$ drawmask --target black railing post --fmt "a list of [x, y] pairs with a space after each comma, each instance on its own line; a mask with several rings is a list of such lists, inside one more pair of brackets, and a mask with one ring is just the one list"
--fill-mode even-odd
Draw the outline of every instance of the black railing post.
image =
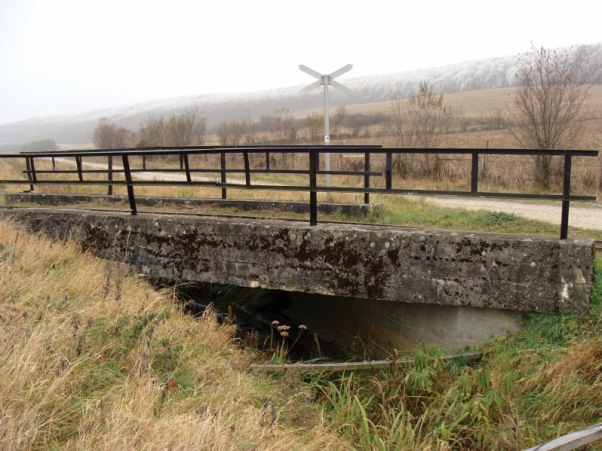
[[[28, 176], [29, 180], [33, 182], [37, 182], [37, 178], [35, 170], [34, 160], [33, 157], [31, 158], [27, 158], [27, 164]], [[33, 184], [30, 184], [30, 190], [33, 191], [35, 189]]]
[[81, 157], [75, 156], [76, 164], [78, 173], [78, 177], [80, 182], [83, 182], [82, 163], [82, 161]]
[[387, 152], [386, 155], [386, 189], [391, 191], [392, 187], [392, 152]]
[[268, 152], [266, 152], [266, 170], [270, 171], [270, 153]]
[[[221, 152], [221, 184], [225, 184], [227, 180], [226, 175], [226, 156], [224, 152]], [[222, 199], [226, 199], [227, 197], [227, 192], [226, 188], [222, 188]]]
[[[112, 181], [113, 179], [113, 156], [108, 156], [108, 181]], [[109, 183], [108, 188], [108, 194], [109, 196], [113, 195], [113, 185]]]
[[471, 179], [471, 193], [475, 195], [478, 191], [478, 156], [479, 156], [478, 152], [474, 151], [472, 154], [472, 158]]
[[317, 170], [317, 165], [319, 164], [318, 151], [315, 149], [310, 148], [309, 153], [309, 157], [310, 189], [310, 226], [317, 226], [317, 194], [316, 190], [317, 186], [317, 178], [316, 174]]
[[56, 171], [56, 166], [55, 157], [52, 157], [52, 167], [53, 169], [51, 170]]
[[[365, 172], [370, 172], [371, 165], [370, 164], [370, 159], [371, 155], [369, 151], [368, 151], [366, 152], [365, 153], [365, 166], [364, 168]], [[367, 173], [365, 176], [364, 183], [364, 187], [366, 188], [370, 188], [370, 177]], [[370, 202], [370, 194], [368, 193], [364, 193], [364, 204], [369, 204]]]
[[193, 182], [192, 181], [190, 171], [189, 161], [188, 154], [186, 153], [181, 155], [181, 158], [183, 158], [186, 175], [187, 181], [189, 183]]
[[132, 215], [137, 215], [137, 211], [133, 187], [132, 182], [132, 178], [130, 168], [129, 159], [127, 154], [122, 154], [122, 158], [124, 170], [127, 186], [128, 197], [130, 205]]
[[247, 151], [243, 152], [243, 156], [245, 172], [245, 176], [246, 186], [249, 187], [251, 186], [250, 175], [250, 173], [249, 156]]
[[570, 200], [570, 186], [571, 180], [572, 162], [570, 153], [565, 151], [564, 162], [563, 194], [562, 208], [561, 217], [561, 224], [560, 239], [563, 240], [567, 239], [568, 235], [569, 212]]
[[[32, 181], [32, 177], [30, 163], [30, 158], [28, 157], [25, 158], [26, 166], [26, 170], [27, 176], [29, 181]], [[33, 191], [34, 189], [34, 188], [33, 184], [30, 184], [30, 191]]]
[[[35, 168], [34, 159], [33, 156], [30, 160], [31, 179], [35, 184], [37, 181], [36, 169]], [[32, 189], [33, 191], [33, 186]]]

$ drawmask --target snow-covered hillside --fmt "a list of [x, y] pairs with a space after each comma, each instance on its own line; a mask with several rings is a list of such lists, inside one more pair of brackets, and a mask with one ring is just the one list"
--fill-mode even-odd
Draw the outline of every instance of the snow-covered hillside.
[[[265, 114], [271, 114], [274, 109], [285, 107], [292, 112], [319, 107], [323, 101], [319, 89], [310, 95], [300, 96], [299, 91], [305, 84], [284, 88], [248, 93], [194, 95], [97, 110], [78, 114], [30, 119], [0, 126], [0, 143], [21, 143], [48, 138], [67, 143], [85, 143], [90, 141], [89, 136], [100, 118], [107, 117], [125, 127], [135, 130], [150, 113], [156, 116], [167, 115], [197, 106], [204, 113], [211, 128], [221, 121], [250, 115], [255, 118]], [[436, 92], [447, 93], [511, 87], [516, 85], [516, 64], [518, 56], [510, 56], [471, 61], [435, 68], [362, 77], [352, 77], [344, 79], [344, 84], [353, 90], [353, 94], [345, 95], [333, 89], [331, 97], [333, 105], [368, 103], [391, 99], [392, 90], [407, 98], [414, 94], [420, 82], [426, 81], [433, 84]], [[574, 62], [577, 79], [593, 84], [602, 84], [602, 43], [590, 45], [579, 45], [570, 49], [570, 58]]]

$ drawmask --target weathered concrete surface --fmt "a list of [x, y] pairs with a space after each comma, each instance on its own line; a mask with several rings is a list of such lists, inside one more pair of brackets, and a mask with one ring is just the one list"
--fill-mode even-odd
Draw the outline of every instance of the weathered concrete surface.
[[554, 311], [588, 305], [593, 272], [594, 241], [573, 239], [561, 241], [555, 238], [439, 230], [408, 229], [378, 226], [322, 225], [315, 227], [299, 223], [177, 216], [173, 217], [57, 210], [1, 210], [2, 215], [26, 224], [31, 230], [44, 232], [54, 237], [76, 239], [86, 248], [104, 257], [121, 258], [149, 276], [256, 287], [334, 296], [428, 304], [477, 307], [517, 311]]
[[[172, 197], [146, 197], [140, 196], [135, 198], [138, 206], [153, 207], [167, 207], [174, 206], [232, 208], [243, 211], [259, 211], [272, 210], [281, 212], [302, 213], [309, 213], [309, 203], [300, 201], [249, 200], [239, 199], [176, 198]], [[20, 203], [29, 203], [38, 205], [61, 206], [82, 203], [120, 203], [129, 206], [127, 196], [54, 194], [34, 193], [8, 193], [6, 197], [7, 204], [14, 205]], [[364, 216], [380, 206], [377, 204], [337, 203], [325, 202], [319, 202], [317, 212], [327, 214], [341, 214], [349, 216]]]
[[321, 339], [336, 343], [344, 350], [355, 344], [355, 354], [363, 349], [376, 351], [376, 355], [390, 355], [394, 348], [400, 351], [411, 351], [425, 343], [436, 343], [449, 353], [468, 347], [473, 347], [487, 340], [492, 336], [499, 336], [511, 331], [518, 331], [522, 324], [522, 312], [484, 308], [405, 303], [294, 293], [289, 293], [290, 304], [283, 312], [298, 324], [304, 324]]

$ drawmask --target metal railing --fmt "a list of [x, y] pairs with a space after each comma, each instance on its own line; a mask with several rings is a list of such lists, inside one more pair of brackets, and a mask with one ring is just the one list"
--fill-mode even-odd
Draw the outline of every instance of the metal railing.
[[[595, 196], [571, 195], [572, 157], [598, 157], [598, 151], [576, 150], [469, 149], [430, 149], [384, 148], [376, 146], [201, 146], [197, 147], [175, 147], [73, 151], [32, 152], [16, 154], [0, 154], [0, 159], [25, 158], [27, 180], [0, 180], [4, 184], [29, 184], [31, 189], [40, 184], [107, 185], [111, 194], [113, 185], [126, 186], [132, 215], [137, 214], [134, 186], [200, 186], [222, 188], [222, 199], [226, 198], [228, 189], [240, 189], [302, 191], [310, 193], [310, 226], [317, 226], [317, 192], [364, 193], [364, 203], [369, 203], [369, 194], [434, 195], [499, 198], [556, 200], [562, 203], [560, 239], [567, 239], [570, 201], [595, 201]], [[485, 192], [479, 191], [479, 155], [552, 156], [563, 157], [563, 194], [540, 194]], [[471, 164], [470, 191], [393, 188], [393, 156], [406, 154], [469, 155]], [[328, 171], [320, 169], [320, 157], [326, 153], [357, 154], [363, 156], [364, 170], [346, 171]], [[291, 174], [308, 176], [307, 186], [252, 183], [253, 174]], [[276, 169], [270, 166], [270, 153], [308, 155], [308, 165], [307, 169]], [[364, 187], [334, 186], [318, 185], [318, 175], [338, 175], [359, 176], [364, 178]], [[168, 167], [147, 169], [146, 158], [161, 156], [179, 156], [179, 168]], [[371, 158], [375, 155], [384, 155], [384, 182], [385, 188], [372, 187], [370, 182], [372, 177], [382, 177], [383, 173], [371, 170]], [[219, 155], [219, 167], [205, 168], [191, 167], [190, 157], [194, 155]], [[182, 173], [186, 178], [181, 180], [142, 180], [134, 178], [137, 174], [146, 172], [159, 173]], [[82, 159], [92, 157], [108, 157], [107, 169], [85, 169]], [[54, 158], [74, 158], [75, 170], [56, 170]], [[228, 168], [226, 155], [237, 154], [242, 156], [243, 168]], [[53, 170], [36, 170], [36, 159], [53, 158]], [[265, 162], [261, 168], [251, 168], [250, 155], [265, 154]], [[193, 174], [211, 173], [220, 175], [218, 180], [195, 180]], [[77, 174], [77, 180], [65, 180], [46, 178], [53, 174]], [[240, 184], [227, 182], [227, 174], [244, 174], [244, 182]], [[107, 174], [106, 180], [85, 180], [85, 174]], [[131, 164], [132, 157], [142, 157], [142, 167], [133, 168]], [[113, 158], [121, 159], [123, 167], [117, 170], [113, 165]], [[126, 180], [115, 180], [113, 174], [123, 174]]]

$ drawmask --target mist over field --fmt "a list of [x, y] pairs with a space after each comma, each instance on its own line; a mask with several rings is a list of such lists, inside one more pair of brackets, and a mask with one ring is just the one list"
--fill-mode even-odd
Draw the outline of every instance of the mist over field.
[[[322, 90], [316, 90], [308, 95], [300, 95], [299, 90], [306, 85], [297, 85], [284, 88], [262, 91], [233, 94], [216, 94], [193, 95], [95, 110], [76, 114], [36, 118], [0, 125], [0, 143], [22, 143], [50, 138], [59, 143], [84, 144], [91, 142], [90, 135], [99, 119], [105, 117], [126, 128], [135, 129], [150, 115], [165, 116], [196, 107], [206, 115], [208, 129], [214, 128], [220, 122], [237, 118], [257, 119], [263, 115], [271, 115], [276, 108], [288, 108], [292, 114], [305, 110], [321, 108], [323, 100]], [[443, 94], [513, 87], [517, 85], [516, 70], [517, 56], [508, 56], [460, 63], [426, 69], [369, 76], [344, 78], [343, 84], [354, 91], [351, 95], [342, 94], [335, 89], [330, 88], [331, 106], [363, 104], [390, 100], [393, 91], [403, 98], [408, 98], [415, 94], [420, 82], [427, 82], [433, 85], [435, 92]], [[569, 56], [574, 65], [576, 79], [589, 84], [602, 84], [602, 43], [571, 47]]]

